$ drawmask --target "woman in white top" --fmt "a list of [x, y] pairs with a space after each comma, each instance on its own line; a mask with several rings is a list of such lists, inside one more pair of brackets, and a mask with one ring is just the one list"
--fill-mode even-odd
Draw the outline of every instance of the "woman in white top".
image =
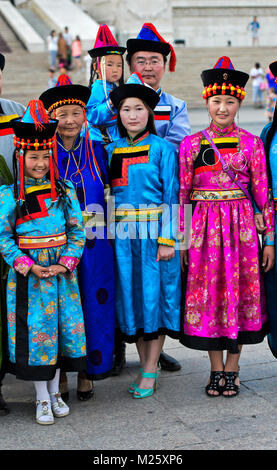
[[255, 63], [255, 67], [251, 68], [250, 75], [252, 82], [253, 95], [252, 96], [253, 102], [253, 106], [259, 108], [263, 107], [262, 101], [263, 95], [263, 90], [261, 86], [263, 82], [264, 74], [264, 72], [262, 68], [259, 63]]
[[55, 30], [52, 30], [50, 34], [47, 38], [47, 45], [50, 56], [50, 67], [56, 67], [56, 61], [58, 49], [58, 38]]

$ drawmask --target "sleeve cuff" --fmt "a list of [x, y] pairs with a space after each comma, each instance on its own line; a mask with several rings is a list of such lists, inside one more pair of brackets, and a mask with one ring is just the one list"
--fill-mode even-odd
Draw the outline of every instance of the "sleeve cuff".
[[175, 240], [168, 239], [166, 238], [158, 237], [158, 240], [157, 240], [159, 244], [166, 245], [166, 246], [175, 247]]
[[63, 256], [59, 259], [58, 263], [66, 268], [71, 272], [76, 268], [79, 262], [79, 259], [75, 257]]
[[268, 232], [268, 233], [264, 235], [263, 240], [263, 245], [266, 246], [274, 246], [275, 238], [275, 233], [273, 232]]
[[35, 262], [27, 256], [25, 256], [25, 255], [15, 259], [13, 266], [15, 270], [26, 277], [30, 270], [33, 264], [35, 264]]

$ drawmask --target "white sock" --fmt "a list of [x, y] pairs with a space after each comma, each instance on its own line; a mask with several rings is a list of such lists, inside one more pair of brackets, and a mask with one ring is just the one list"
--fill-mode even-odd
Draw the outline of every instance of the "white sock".
[[49, 392], [48, 391], [47, 386], [47, 382], [45, 381], [33, 381], [36, 393], [36, 400], [43, 402], [43, 401], [50, 400]]
[[59, 391], [59, 385], [60, 373], [60, 369], [57, 369], [56, 372], [55, 376], [52, 380], [48, 381], [48, 389], [49, 393], [58, 393]]

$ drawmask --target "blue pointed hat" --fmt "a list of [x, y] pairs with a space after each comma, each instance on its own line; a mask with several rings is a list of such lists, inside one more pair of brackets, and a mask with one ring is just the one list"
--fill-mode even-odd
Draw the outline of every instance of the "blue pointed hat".
[[116, 109], [122, 100], [130, 97], [134, 97], [138, 98], [147, 103], [152, 110], [156, 107], [160, 99], [158, 93], [152, 88], [149, 85], [145, 84], [140, 74], [138, 73], [133, 73], [129, 78], [126, 83], [118, 87], [111, 92], [109, 96]]
[[135, 52], [142, 51], [158, 52], [165, 56], [171, 53], [169, 65], [169, 71], [175, 71], [176, 61], [176, 57], [175, 52], [173, 47], [170, 43], [165, 41], [163, 37], [160, 35], [155, 27], [152, 23], [144, 23], [144, 24], [136, 39], [127, 39], [127, 51], [130, 58]]

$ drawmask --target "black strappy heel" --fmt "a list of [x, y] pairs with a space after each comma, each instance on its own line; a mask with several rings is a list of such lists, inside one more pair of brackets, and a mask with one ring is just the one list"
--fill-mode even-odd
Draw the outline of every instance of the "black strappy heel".
[[234, 392], [231, 394], [227, 394], [227, 395], [223, 393], [223, 396], [229, 398], [236, 396], [239, 394], [239, 389], [240, 389], [239, 385], [235, 384], [235, 380], [239, 377], [239, 372], [224, 372], [224, 377], [225, 383], [223, 387], [223, 392], [227, 391], [228, 392]]
[[[213, 398], [221, 395], [223, 391], [223, 385], [220, 385], [219, 381], [220, 382], [223, 378], [224, 380], [224, 371], [211, 371], [210, 376], [210, 382], [205, 388], [206, 393], [208, 396]], [[213, 391], [218, 393], [216, 394], [212, 394], [208, 392]]]

